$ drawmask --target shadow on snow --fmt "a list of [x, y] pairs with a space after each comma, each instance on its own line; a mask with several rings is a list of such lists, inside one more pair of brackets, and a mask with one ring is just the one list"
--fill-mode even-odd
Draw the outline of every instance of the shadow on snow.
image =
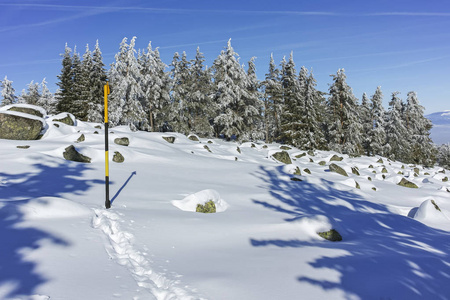
[[81, 194], [85, 192], [94, 184], [103, 184], [103, 181], [82, 180], [83, 172], [89, 169], [87, 164], [69, 162], [54, 158], [45, 158], [39, 157], [40, 163], [34, 165], [33, 171], [29, 173], [15, 174], [0, 173], [1, 182], [0, 187], [0, 235], [2, 239], [0, 246], [0, 295], [5, 298], [16, 297], [22, 295], [32, 295], [38, 286], [49, 280], [36, 271], [37, 263], [24, 259], [24, 254], [39, 248], [42, 242], [47, 241], [62, 247], [71, 246], [68, 242], [61, 238], [37, 228], [23, 226], [24, 216], [20, 208], [34, 199], [41, 197], [61, 197], [64, 193]]
[[289, 174], [283, 173], [283, 167], [269, 168], [262, 167], [256, 176], [265, 181], [275, 202], [271, 203], [255, 200], [254, 203], [285, 215], [285, 221], [290, 222], [309, 216], [324, 215], [332, 220], [343, 237], [343, 242], [288, 240], [277, 239], [265, 240], [250, 239], [250, 243], [256, 247], [271, 246], [282, 247], [319, 247], [347, 251], [348, 255], [336, 257], [323, 256], [309, 262], [312, 267], [321, 270], [331, 269], [340, 273], [340, 281], [337, 282], [315, 278], [311, 276], [298, 276], [297, 281], [311, 284], [326, 290], [343, 290], [349, 297], [354, 296], [364, 299], [450, 299], [450, 233], [432, 228], [410, 218], [391, 213], [386, 206], [368, 201], [358, 194], [352, 191], [350, 187], [345, 190], [339, 189], [335, 183], [322, 179], [320, 184], [311, 184], [305, 181], [299, 182], [284, 179]]

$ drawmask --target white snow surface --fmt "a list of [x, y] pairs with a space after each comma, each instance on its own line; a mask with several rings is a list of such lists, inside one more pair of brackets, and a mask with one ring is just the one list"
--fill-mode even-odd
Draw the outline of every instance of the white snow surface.
[[[278, 299], [450, 299], [450, 183], [445, 180], [450, 171], [419, 166], [419, 176], [414, 175], [414, 166], [377, 157], [345, 157], [339, 164], [348, 171], [348, 178], [329, 171], [329, 158], [336, 153], [316, 150], [314, 156], [294, 157], [307, 151], [294, 148], [287, 151], [292, 157], [292, 166], [272, 160], [271, 154], [280, 149], [280, 144], [246, 143], [241, 145], [217, 139], [202, 139], [195, 143], [182, 134], [133, 132], [126, 127], [109, 128], [109, 158], [118, 150], [125, 158], [125, 163], [109, 162], [111, 209], [105, 210], [104, 132], [91, 123], [77, 121], [75, 126], [52, 126], [55, 115], [45, 118], [48, 130], [40, 141], [0, 140], [0, 191], [0, 299], [40, 300], [49, 299]], [[69, 144], [93, 159], [91, 164], [66, 161], [62, 153]], [[195, 206], [213, 199], [220, 214], [195, 213]], [[339, 242], [331, 242], [323, 239], [316, 233], [336, 229], [344, 239]], [[397, 186], [402, 177], [417, 184], [418, 190]], [[113, 143], [117, 137], [129, 137], [130, 146], [121, 146]], [[163, 136], [176, 136], [174, 145], [164, 141]], [[85, 134], [85, 142], [75, 143], [81, 134]], [[292, 175], [298, 166], [302, 175]], [[360, 176], [350, 172], [357, 166]], [[437, 211], [431, 200], [442, 210]], [[28, 149], [16, 148], [28, 144]], [[389, 173], [380, 173], [384, 167]]]

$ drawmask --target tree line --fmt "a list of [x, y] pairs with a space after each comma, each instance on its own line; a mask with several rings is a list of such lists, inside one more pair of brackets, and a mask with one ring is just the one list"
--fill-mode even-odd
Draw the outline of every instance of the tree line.
[[360, 104], [347, 83], [344, 69], [340, 69], [333, 75], [327, 93], [319, 91], [312, 71], [303, 67], [297, 72], [292, 53], [277, 65], [271, 55], [268, 70], [263, 80], [258, 80], [253, 57], [244, 68], [229, 41], [210, 67], [204, 66], [205, 59], [198, 47], [194, 59], [188, 59], [186, 53], [175, 53], [172, 61], [168, 66], [161, 60], [158, 48], [152, 49], [151, 41], [146, 49], [136, 50], [135, 46], [136, 36], [129, 41], [124, 37], [109, 71], [105, 69], [98, 41], [92, 52], [87, 45], [83, 56], [66, 45], [62, 58], [62, 67], [57, 84], [59, 88], [53, 97], [47, 89], [45, 79], [40, 86], [32, 81], [19, 97], [15, 97], [11, 82], [5, 77], [2, 83], [2, 105], [18, 102], [36, 104], [44, 107], [49, 113], [70, 112], [79, 119], [91, 122], [103, 122], [103, 86], [108, 79], [112, 90], [109, 99], [109, 121], [112, 126], [126, 125], [135, 130], [160, 131], [173, 131], [205, 137], [222, 137], [241, 141], [260, 140], [281, 142], [303, 149], [332, 150], [353, 156], [364, 155], [378, 155], [409, 163], [433, 165], [437, 158], [443, 161], [449, 155], [444, 145], [439, 152], [429, 137], [432, 123], [424, 117], [424, 107], [420, 105], [416, 92], [409, 92], [405, 101], [400, 98], [398, 92], [393, 92], [390, 96], [388, 111], [383, 108], [383, 94], [379, 86], [371, 97], [363, 93]]

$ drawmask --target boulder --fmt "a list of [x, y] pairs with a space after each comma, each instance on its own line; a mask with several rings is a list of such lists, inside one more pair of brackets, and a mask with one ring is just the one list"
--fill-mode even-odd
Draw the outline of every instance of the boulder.
[[114, 143], [120, 145], [124, 146], [128, 146], [129, 144], [129, 139], [126, 137], [122, 137], [124, 138], [118, 138], [114, 139]]
[[208, 152], [212, 153], [212, 152], [208, 146], [206, 145], [204, 145], [204, 150], [205, 148]]
[[78, 143], [81, 142], [85, 141], [85, 137], [84, 134], [80, 134], [82, 135], [77, 139], [76, 143], [77, 141]]
[[115, 150], [112, 161], [118, 163], [122, 163], [124, 162], [124, 158], [123, 156], [120, 152], [116, 151]]
[[237, 147], [236, 151], [237, 149], [237, 152], [241, 154], [241, 151], [239, 147]]
[[302, 179], [295, 177], [291, 177], [290, 180], [293, 181], [298, 181], [298, 182], [302, 181]]
[[189, 140], [197, 142], [199, 141], [199, 138], [195, 135], [189, 135], [188, 138]]
[[281, 152], [277, 152], [273, 154], [272, 153], [272, 157], [278, 161], [287, 164], [292, 164], [291, 158], [290, 157], [288, 153], [289, 152], [283, 151], [279, 151]]
[[377, 163], [379, 163], [383, 164], [383, 159], [381, 158], [380, 157], [377, 161]]
[[63, 153], [63, 157], [67, 160], [72, 161], [86, 163], [90, 163], [92, 159], [86, 156], [85, 156], [77, 151], [73, 145], [69, 146], [70, 147], [65, 148], [65, 152]]
[[334, 172], [344, 176], [348, 177], [348, 175], [346, 171], [341, 167], [336, 164], [333, 163], [329, 165], [329, 170], [332, 172]]
[[301, 172], [300, 168], [297, 166], [295, 169], [294, 173], [292, 174], [297, 175], [301, 176], [302, 175]]
[[197, 204], [196, 212], [205, 213], [216, 213], [216, 207], [214, 201], [210, 200], [209, 201], [204, 204], [205, 205], [199, 204]]
[[15, 111], [24, 113], [43, 118], [44, 116], [41, 111], [40, 111], [37, 109], [33, 109], [33, 108], [29, 106], [25, 107], [19, 106], [13, 106], [7, 110], [10, 111]]
[[31, 117], [29, 118], [23, 115], [17, 115], [13, 113], [0, 112], [0, 139], [21, 140], [35, 140], [39, 138], [40, 134], [43, 129], [43, 121], [35, 117]]
[[335, 242], [336, 241], [342, 241], [342, 237], [339, 233], [339, 232], [334, 229], [332, 229], [326, 232], [318, 232], [318, 235], [327, 240]]
[[173, 136], [163, 136], [162, 138], [168, 142], [173, 144], [174, 143], [176, 138]]
[[397, 185], [403, 186], [404, 187], [413, 188], [417, 188], [419, 187], [415, 184], [409, 181], [404, 178], [402, 178], [402, 179]]
[[351, 170], [352, 168], [352, 173], [358, 176], [360, 175], [360, 174], [357, 167], [352, 167]]
[[67, 114], [66, 117], [59, 119], [53, 119], [53, 121], [58, 122], [60, 122], [70, 126], [74, 126], [74, 123], [71, 117]]
[[284, 150], [291, 150], [291, 147], [285, 146], [284, 145], [279, 147], [281, 148], [279, 149]]
[[326, 162], [324, 161], [320, 161], [318, 164], [322, 166], [325, 166], [326, 164]]
[[384, 167], [383, 168], [381, 172], [382, 173], [388, 173], [387, 169]]
[[308, 155], [313, 156], [315, 156], [315, 154], [313, 150], [309, 150], [307, 151]]
[[303, 171], [308, 174], [311, 174], [311, 171], [307, 168], [306, 167]]
[[340, 157], [336, 155], [333, 155], [330, 159], [329, 161], [342, 161], [343, 159], [343, 157]]
[[17, 147], [17, 148], [22, 149], [27, 149], [31, 147], [28, 145], [20, 145], [18, 146]]
[[303, 154], [296, 155], [295, 158], [299, 158], [303, 157], [307, 155], [306, 153], [301, 153]]

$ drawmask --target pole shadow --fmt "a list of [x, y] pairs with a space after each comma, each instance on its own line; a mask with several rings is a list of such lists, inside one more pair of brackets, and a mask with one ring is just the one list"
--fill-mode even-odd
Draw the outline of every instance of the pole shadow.
[[116, 199], [119, 195], [129, 182], [134, 175], [137, 175], [137, 172], [135, 171], [131, 173], [131, 174], [122, 186], [116, 193], [111, 200], [111, 204], [113, 204], [113, 201], [114, 203]]

